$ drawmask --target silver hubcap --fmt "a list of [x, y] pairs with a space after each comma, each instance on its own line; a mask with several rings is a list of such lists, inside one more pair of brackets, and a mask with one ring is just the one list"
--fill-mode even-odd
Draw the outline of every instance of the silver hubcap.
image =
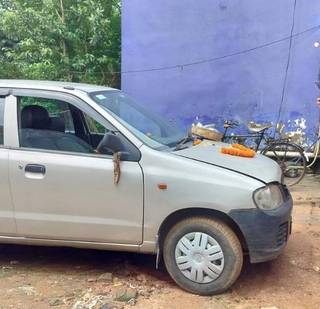
[[198, 232], [192, 232], [194, 233], [189, 233], [182, 237], [177, 244], [175, 251], [175, 258], [177, 265], [184, 276], [193, 281], [199, 283], [209, 283], [217, 279], [223, 271], [224, 265], [224, 254], [218, 242], [212, 237], [204, 233]]

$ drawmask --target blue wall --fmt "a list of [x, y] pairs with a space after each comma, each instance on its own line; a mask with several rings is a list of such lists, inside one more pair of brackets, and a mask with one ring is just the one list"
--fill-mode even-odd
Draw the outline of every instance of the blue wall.
[[[291, 32], [294, 0], [269, 1], [259, 0], [123, 0], [122, 25], [122, 71], [127, 72], [122, 74], [122, 89], [135, 97], [145, 104], [169, 118], [181, 122], [186, 126], [191, 124], [197, 115], [204, 122], [214, 122], [221, 125], [224, 119], [231, 118], [245, 122], [249, 120], [276, 122], [281, 100], [285, 76], [290, 39], [237, 56], [195, 65], [143, 72], [131, 72], [178, 65], [221, 56], [244, 50], [289, 36]], [[318, 121], [315, 99], [319, 92], [314, 84], [320, 65], [320, 48], [314, 48], [314, 42], [320, 40], [320, 30], [316, 29], [294, 37], [292, 41], [291, 57], [285, 94], [280, 117], [291, 129], [296, 130], [297, 126], [294, 121], [301, 118], [306, 120], [306, 130], [309, 136], [313, 134]], [[293, 34], [320, 24], [320, 0], [297, 0]]]

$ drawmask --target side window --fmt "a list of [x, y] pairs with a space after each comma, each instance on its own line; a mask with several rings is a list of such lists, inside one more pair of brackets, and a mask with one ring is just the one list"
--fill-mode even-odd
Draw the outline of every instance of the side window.
[[20, 114], [24, 110], [38, 110], [38, 113], [42, 109], [43, 111], [46, 110], [51, 120], [51, 128], [56, 128], [60, 127], [58, 131], [63, 131], [67, 132], [74, 133], [74, 127], [71, 112], [68, 104], [64, 102], [50, 99], [37, 98], [33, 97], [20, 97], [19, 100]]
[[107, 129], [95, 120], [86, 114], [84, 114], [84, 116], [87, 126], [88, 129], [90, 134], [105, 134], [107, 131]]
[[90, 137], [87, 133], [83, 124], [81, 111], [75, 107], [65, 102], [57, 100], [33, 97], [18, 97], [18, 113], [19, 133], [20, 147], [53, 150], [65, 152], [73, 152], [91, 154], [97, 153], [91, 143]]
[[18, 97], [18, 113], [19, 135], [20, 147], [78, 153], [90, 154], [99, 156], [104, 155], [112, 155], [116, 152], [121, 152], [123, 155], [122, 159], [132, 161], [137, 161], [140, 157], [140, 153], [127, 139], [114, 129], [112, 125], [106, 123], [107, 128], [85, 113], [76, 107], [68, 103], [59, 100], [31, 97]]
[[3, 145], [4, 139], [4, 113], [5, 99], [4, 97], [0, 97], [0, 145]]

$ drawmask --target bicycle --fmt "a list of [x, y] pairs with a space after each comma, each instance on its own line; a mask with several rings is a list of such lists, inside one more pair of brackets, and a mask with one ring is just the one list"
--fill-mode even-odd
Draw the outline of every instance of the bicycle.
[[[246, 144], [248, 138], [249, 138], [255, 141], [255, 147], [250, 147], [256, 151], [273, 159], [279, 164], [283, 173], [283, 182], [288, 186], [292, 186], [300, 182], [306, 173], [307, 167], [307, 160], [304, 149], [300, 146], [290, 141], [290, 139], [281, 137], [284, 125], [279, 124], [276, 129], [279, 137], [277, 138], [267, 135], [267, 131], [274, 126], [271, 124], [260, 124], [253, 122], [249, 122], [247, 126], [250, 134], [240, 135], [227, 135], [228, 129], [235, 128], [240, 125], [237, 121], [224, 121], [224, 131], [222, 141], [227, 142]], [[262, 144], [264, 146], [260, 149]]]

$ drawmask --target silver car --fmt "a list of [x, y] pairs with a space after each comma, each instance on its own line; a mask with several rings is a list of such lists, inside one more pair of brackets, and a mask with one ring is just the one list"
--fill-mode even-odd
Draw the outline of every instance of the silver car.
[[175, 282], [185, 290], [203, 295], [208, 295], [222, 292], [229, 288], [239, 276], [243, 262], [245, 253], [253, 263], [271, 260], [281, 253], [287, 242], [291, 227], [292, 200], [289, 192], [281, 182], [281, 170], [275, 162], [261, 155], [250, 158], [232, 156], [220, 153], [221, 144], [207, 141], [195, 145], [193, 138], [164, 119], [145, 109], [119, 90], [91, 85], [54, 82], [0, 80], [0, 194], [1, 198], [0, 219], [0, 243], [6, 243], [76, 247], [128, 251], [155, 254], [158, 262], [162, 258], [169, 273]]

